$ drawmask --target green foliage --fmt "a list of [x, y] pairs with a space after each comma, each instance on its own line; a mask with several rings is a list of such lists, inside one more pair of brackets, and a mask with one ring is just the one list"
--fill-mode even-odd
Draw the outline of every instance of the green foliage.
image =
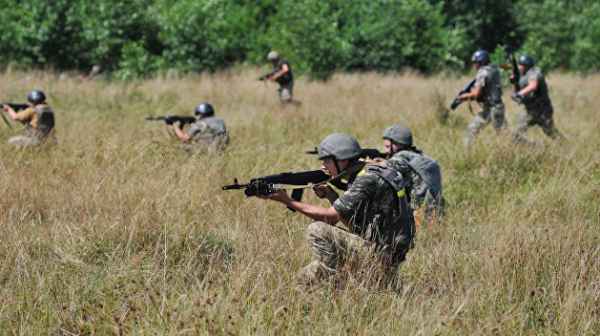
[[42, 2], [34, 0], [0, 0], [3, 9], [0, 13], [0, 64], [12, 63], [25, 67], [87, 70], [98, 63], [103, 69], [116, 72], [118, 78], [134, 78], [172, 69], [182, 72], [212, 71], [240, 63], [264, 64], [266, 53], [273, 48], [280, 51], [300, 74], [305, 72], [315, 78], [326, 79], [335, 71], [399, 71], [410, 68], [426, 74], [447, 69], [464, 69], [473, 51], [480, 47], [492, 52], [501, 45], [532, 54], [544, 69], [564, 68], [584, 72], [596, 71], [599, 67], [600, 48], [596, 42], [600, 39], [600, 4], [591, 0], [547, 0], [533, 1], [485, 0], [481, 1], [433, 0], [358, 0], [354, 1], [332, 0], [323, 1], [311, 0], [258, 0], [250, 3], [242, 0], [134, 0], [130, 1], [104, 0], [93, 2], [81, 0], [61, 0]]

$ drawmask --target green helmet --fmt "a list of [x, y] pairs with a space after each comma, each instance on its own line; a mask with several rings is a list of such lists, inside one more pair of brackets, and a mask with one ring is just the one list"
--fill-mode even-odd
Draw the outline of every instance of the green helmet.
[[397, 144], [407, 145], [408, 146], [412, 146], [413, 142], [411, 130], [399, 124], [396, 124], [389, 127], [384, 131], [383, 135], [383, 139], [390, 140]]
[[357, 140], [353, 137], [349, 135], [341, 133], [333, 133], [322, 140], [318, 148], [318, 157], [320, 160], [332, 157], [338, 160], [348, 160], [360, 157], [362, 150]]

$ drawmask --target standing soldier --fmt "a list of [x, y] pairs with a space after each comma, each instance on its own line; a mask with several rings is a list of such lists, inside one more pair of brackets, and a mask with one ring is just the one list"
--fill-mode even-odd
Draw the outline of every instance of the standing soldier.
[[[312, 253], [312, 261], [298, 275], [302, 284], [310, 285], [335, 274], [346, 264], [367, 267], [363, 274], [372, 274], [370, 267], [383, 269], [382, 280], [391, 280], [395, 275], [398, 266], [404, 259], [411, 245], [414, 234], [414, 221], [406, 195], [404, 179], [400, 173], [383, 162], [379, 164], [366, 164], [359, 160], [362, 150], [356, 139], [346, 134], [335, 133], [326, 137], [318, 146], [318, 157], [321, 161], [324, 172], [333, 177], [341, 177], [348, 180], [348, 189], [328, 207], [317, 206], [294, 200], [283, 191], [279, 191], [265, 198], [280, 202], [314, 220], [307, 230], [307, 237]], [[317, 196], [322, 198], [326, 196], [323, 190], [315, 189]], [[342, 221], [347, 230], [336, 227], [335, 223]]]
[[413, 145], [413, 139], [411, 130], [398, 124], [387, 128], [384, 132], [383, 137], [385, 153], [391, 165], [401, 172], [404, 176], [409, 178], [411, 182], [410, 192], [411, 200], [411, 207], [414, 211], [417, 228], [423, 223], [432, 224], [443, 215], [442, 178], [440, 166], [435, 160], [427, 156]]
[[274, 70], [270, 73], [261, 77], [260, 80], [270, 80], [278, 83], [279, 87], [278, 92], [281, 103], [291, 103], [293, 100], [293, 89], [294, 83], [292, 69], [288, 61], [282, 59], [276, 51], [270, 51], [267, 56], [267, 60], [271, 62]]
[[21, 111], [17, 112], [9, 105], [3, 105], [3, 110], [9, 115], [11, 119], [25, 124], [24, 134], [10, 138], [8, 143], [19, 147], [26, 147], [39, 145], [45, 142], [52, 132], [54, 128], [55, 121], [53, 111], [47, 103], [45, 94], [39, 90], [33, 90], [27, 95], [28, 107]]
[[225, 148], [229, 141], [228, 133], [226, 129], [225, 122], [221, 119], [214, 116], [214, 110], [211, 104], [207, 103], [202, 103], [195, 108], [194, 113], [196, 118], [195, 122], [191, 123], [189, 128], [184, 132], [184, 122], [175, 122], [170, 125], [178, 139], [184, 143], [186, 149], [192, 149], [205, 148], [210, 151], [221, 150]]
[[[525, 106], [525, 110], [519, 113], [517, 121], [517, 126], [512, 139], [517, 143], [528, 143], [525, 134], [528, 128], [535, 125], [540, 126], [545, 134], [553, 139], [564, 139], [561, 133], [555, 128], [553, 120], [553, 107], [548, 92], [548, 88], [544, 77], [540, 69], [534, 66], [535, 62], [533, 58], [527, 55], [521, 55], [518, 60], [518, 70], [521, 75], [518, 85], [519, 91], [512, 94], [511, 98], [516, 102]], [[510, 78], [514, 81], [514, 77]]]
[[490, 63], [489, 53], [484, 50], [477, 50], [472, 57], [472, 62], [477, 72], [474, 85], [470, 92], [463, 93], [458, 97], [461, 101], [468, 100], [475, 100], [481, 105], [482, 109], [474, 118], [469, 125], [464, 141], [466, 146], [471, 145], [478, 133], [491, 122], [497, 133], [506, 128], [505, 109], [502, 99], [502, 87], [500, 73], [498, 66]]

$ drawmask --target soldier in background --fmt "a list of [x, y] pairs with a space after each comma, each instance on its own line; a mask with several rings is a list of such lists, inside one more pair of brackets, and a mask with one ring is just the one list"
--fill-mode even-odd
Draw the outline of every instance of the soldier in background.
[[11, 119], [23, 123], [25, 126], [24, 134], [12, 137], [8, 141], [8, 143], [19, 147], [27, 147], [40, 145], [45, 142], [49, 137], [53, 136], [53, 132], [55, 121], [53, 111], [47, 103], [45, 93], [39, 90], [33, 90], [27, 95], [28, 107], [21, 111], [17, 112], [9, 105], [3, 105], [3, 111], [7, 113]]
[[385, 154], [387, 154], [389, 163], [406, 177], [410, 179], [411, 184], [410, 189], [411, 208], [413, 209], [417, 229], [421, 224], [431, 224], [436, 222], [443, 214], [442, 177], [440, 166], [435, 160], [426, 155], [420, 150], [413, 145], [413, 139], [411, 130], [398, 124], [386, 128], [383, 135]]
[[477, 50], [472, 57], [472, 62], [477, 72], [474, 86], [472, 90], [459, 96], [459, 100], [475, 100], [481, 105], [482, 109], [470, 123], [464, 140], [465, 146], [470, 146], [479, 132], [491, 122], [497, 133], [507, 127], [505, 116], [505, 108], [502, 99], [502, 86], [500, 72], [498, 66], [490, 63], [489, 53], [484, 50]]
[[282, 59], [276, 51], [270, 51], [267, 56], [267, 60], [272, 63], [273, 71], [270, 73], [261, 77], [260, 80], [268, 80], [276, 82], [279, 84], [278, 94], [281, 102], [285, 104], [293, 102], [293, 92], [294, 82], [292, 69], [288, 61]]
[[197, 106], [193, 112], [197, 120], [190, 125], [186, 132], [184, 129], [184, 123], [177, 122], [167, 126], [172, 128], [176, 137], [184, 143], [185, 148], [190, 150], [203, 149], [207, 149], [210, 151], [223, 150], [229, 142], [229, 136], [223, 119], [215, 117], [214, 109], [210, 103], [202, 103]]
[[[554, 125], [553, 116], [553, 107], [549, 97], [548, 88], [543, 74], [539, 68], [535, 66], [535, 62], [533, 58], [527, 55], [521, 55], [518, 60], [518, 69], [521, 75], [518, 85], [520, 90], [512, 94], [511, 98], [518, 103], [524, 105], [525, 110], [520, 112], [517, 119], [517, 125], [512, 139], [517, 143], [529, 143], [525, 136], [527, 129], [532, 126], [536, 125], [540, 126], [545, 134], [553, 139], [565, 139]], [[511, 75], [511, 80], [515, 80]]]

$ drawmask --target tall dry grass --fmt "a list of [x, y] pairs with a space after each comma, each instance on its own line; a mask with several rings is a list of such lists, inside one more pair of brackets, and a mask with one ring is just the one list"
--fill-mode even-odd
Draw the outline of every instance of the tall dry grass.
[[[43, 88], [56, 112], [59, 145], [45, 150], [16, 150], [5, 143], [11, 132], [2, 127], [0, 151], [0, 327], [2, 334], [209, 334], [434, 335], [596, 335], [600, 333], [600, 126], [596, 101], [600, 87], [600, 76], [553, 75], [549, 79], [556, 110], [555, 121], [570, 141], [559, 145], [546, 140], [538, 129], [529, 135], [545, 143], [543, 148], [514, 147], [508, 137], [485, 129], [470, 152], [463, 149], [462, 137], [470, 116], [465, 108], [446, 116], [443, 108], [465, 79], [425, 78], [414, 75], [337, 75], [329, 83], [298, 81], [295, 94], [303, 105], [282, 109], [275, 98], [274, 87], [256, 81], [256, 71], [242, 70], [213, 75], [192, 76], [178, 79], [161, 78], [132, 83], [82, 82], [48, 73], [6, 73], [0, 76], [0, 95], [3, 100], [22, 101], [28, 89]], [[237, 177], [243, 179], [283, 171], [318, 168], [315, 158], [302, 154], [330, 132], [341, 131], [356, 135], [365, 147], [380, 146], [382, 129], [398, 121], [413, 128], [417, 145], [442, 164], [448, 208], [445, 223], [420, 231], [414, 248], [399, 273], [399, 286], [383, 290], [370, 287], [354, 277], [342, 289], [327, 285], [313, 292], [296, 291], [293, 274], [310, 260], [303, 233], [309, 220], [274, 203], [244, 198], [241, 192], [222, 192], [219, 187]], [[229, 125], [232, 141], [226, 153], [190, 157], [178, 149], [161, 124], [143, 122], [148, 114], [189, 114], [197, 103], [209, 100]], [[509, 119], [512, 125], [518, 108], [505, 97]], [[307, 201], [319, 202], [309, 194]]]

